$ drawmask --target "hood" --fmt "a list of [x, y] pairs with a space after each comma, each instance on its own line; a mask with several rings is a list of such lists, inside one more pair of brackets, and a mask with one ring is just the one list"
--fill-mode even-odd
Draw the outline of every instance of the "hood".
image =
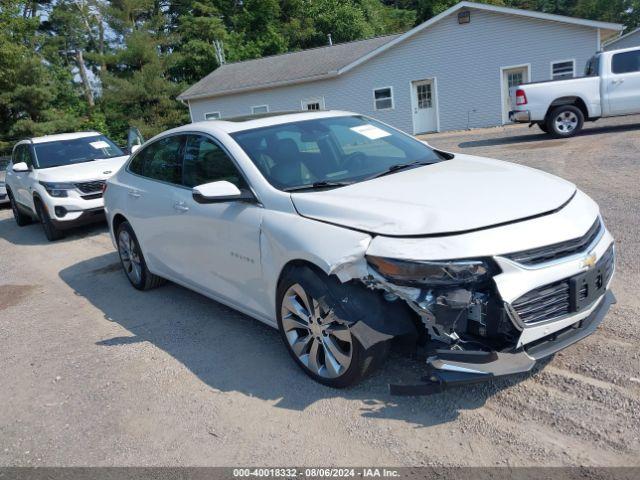
[[456, 155], [455, 159], [404, 171], [332, 190], [292, 193], [291, 197], [296, 209], [302, 216], [376, 234], [394, 236], [416, 236], [463, 232], [515, 221], [555, 210], [567, 202], [576, 190], [575, 185], [558, 177], [535, 169], [501, 161], [464, 155]]
[[130, 156], [120, 156], [112, 158], [68, 165], [37, 170], [37, 178], [42, 181], [57, 182], [76, 182], [106, 179], [110, 177], [118, 171]]

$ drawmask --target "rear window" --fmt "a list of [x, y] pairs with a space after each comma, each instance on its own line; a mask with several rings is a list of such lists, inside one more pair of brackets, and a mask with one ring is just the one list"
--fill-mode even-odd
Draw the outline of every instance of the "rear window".
[[596, 55], [592, 57], [588, 60], [588, 61], [585, 68], [585, 76], [598, 76], [599, 74], [599, 57], [600, 56]]
[[632, 51], [614, 54], [612, 58], [612, 73], [618, 74], [636, 72], [640, 71], [640, 50]]

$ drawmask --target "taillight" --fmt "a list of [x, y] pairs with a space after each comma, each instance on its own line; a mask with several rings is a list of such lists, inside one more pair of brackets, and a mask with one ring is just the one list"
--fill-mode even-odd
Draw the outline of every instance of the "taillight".
[[525, 91], [521, 89], [517, 89], [519, 90], [516, 90], [516, 105], [523, 105], [527, 104], [527, 99]]

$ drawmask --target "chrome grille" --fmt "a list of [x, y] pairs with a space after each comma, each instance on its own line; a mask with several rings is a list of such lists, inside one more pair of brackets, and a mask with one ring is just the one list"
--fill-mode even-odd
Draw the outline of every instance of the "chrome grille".
[[504, 256], [518, 263], [526, 265], [534, 265], [569, 256], [586, 250], [594, 241], [598, 236], [604, 227], [599, 217], [582, 237], [546, 246], [505, 255]]
[[89, 194], [101, 192], [105, 183], [105, 180], [98, 180], [92, 181], [87, 182], [77, 183], [75, 185], [82, 193]]
[[534, 323], [548, 320], [566, 315], [571, 312], [570, 299], [570, 289], [569, 280], [567, 279], [538, 288], [527, 293], [511, 304], [523, 323]]
[[[538, 288], [528, 292], [517, 299], [510, 305], [524, 324], [531, 324], [554, 319], [576, 312], [588, 295], [588, 288], [583, 285], [578, 289], [572, 302], [571, 296], [571, 277]], [[598, 277], [602, 283], [596, 287], [606, 286], [611, 278], [614, 268], [614, 246], [611, 244], [594, 268], [603, 271]]]

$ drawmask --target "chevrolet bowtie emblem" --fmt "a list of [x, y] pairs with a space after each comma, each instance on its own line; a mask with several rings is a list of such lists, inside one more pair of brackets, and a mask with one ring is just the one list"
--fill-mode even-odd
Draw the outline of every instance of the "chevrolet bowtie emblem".
[[590, 253], [583, 259], [582, 263], [582, 267], [591, 268], [596, 264], [596, 254], [594, 253]]

